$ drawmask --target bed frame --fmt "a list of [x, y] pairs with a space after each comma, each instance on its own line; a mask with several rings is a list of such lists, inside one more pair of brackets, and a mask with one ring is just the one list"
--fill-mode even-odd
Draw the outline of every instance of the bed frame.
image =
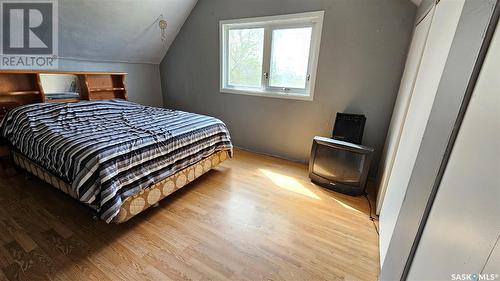
[[[26, 71], [0, 71], [0, 121], [11, 110], [21, 105], [45, 102], [78, 102], [82, 100], [103, 100], [119, 98], [127, 101], [127, 91], [125, 81], [126, 73], [86, 72]], [[136, 215], [152, 206], [156, 205], [159, 201], [201, 176], [230, 157], [230, 150], [217, 151], [192, 165], [148, 187], [138, 193], [127, 198], [123, 201], [119, 212], [112, 222], [117, 223], [124, 223]], [[67, 100], [48, 100], [45, 96], [40, 77], [41, 74], [72, 74], [78, 77], [81, 89], [80, 98]], [[72, 191], [70, 183], [64, 181], [13, 149], [12, 156], [15, 164], [35, 176], [74, 198], [78, 199], [77, 195]], [[95, 206], [88, 206], [95, 210]]]
[[[123, 201], [119, 212], [112, 222], [117, 224], [125, 222], [141, 212], [155, 205], [161, 200], [188, 184], [229, 158], [229, 150], [218, 151], [188, 167], [146, 188], [138, 193], [127, 198]], [[62, 180], [45, 169], [18, 152], [13, 151], [12, 155], [16, 165], [33, 175], [74, 198], [78, 199], [76, 194], [72, 190], [70, 184]], [[90, 207], [95, 210], [95, 207], [89, 206]]]

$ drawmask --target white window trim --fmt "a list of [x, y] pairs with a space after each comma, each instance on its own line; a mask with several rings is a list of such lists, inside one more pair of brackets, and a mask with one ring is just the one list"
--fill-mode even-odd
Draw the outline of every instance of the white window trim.
[[[321, 39], [324, 15], [324, 11], [311, 12], [274, 16], [250, 18], [230, 20], [224, 20], [219, 22], [220, 52], [220, 92], [227, 94], [238, 94], [256, 96], [312, 101], [314, 96]], [[309, 76], [308, 86], [305, 91], [308, 94], [301, 94], [297, 92], [271, 91], [268, 85], [269, 81], [264, 82], [266, 88], [241, 88], [229, 87], [227, 84], [227, 74], [225, 71], [227, 62], [226, 49], [227, 45], [226, 43], [228, 31], [233, 28], [252, 27], [262, 27], [266, 28], [264, 43], [264, 58], [262, 75], [269, 70], [271, 46], [270, 30], [274, 27], [284, 27], [288, 26], [292, 27], [296, 25], [302, 26], [309, 21], [312, 26], [311, 44], [309, 64]]]

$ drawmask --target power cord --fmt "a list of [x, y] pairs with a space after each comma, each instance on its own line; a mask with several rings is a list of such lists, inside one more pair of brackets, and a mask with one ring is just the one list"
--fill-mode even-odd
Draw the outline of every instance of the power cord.
[[370, 199], [368, 197], [368, 193], [365, 192], [364, 195], [365, 198], [367, 199], [369, 207], [369, 217], [373, 224], [376, 232], [377, 234], [378, 235], [379, 235], [379, 231], [375, 222], [375, 218], [372, 215], [372, 207]]

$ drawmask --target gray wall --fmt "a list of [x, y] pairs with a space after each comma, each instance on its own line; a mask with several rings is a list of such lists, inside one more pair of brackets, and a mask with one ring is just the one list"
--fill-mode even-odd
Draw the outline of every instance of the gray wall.
[[161, 94], [161, 88], [159, 68], [158, 64], [139, 64], [129, 63], [107, 62], [102, 62], [75, 60], [61, 59], [59, 62], [59, 70], [74, 71], [113, 71], [128, 72], [126, 79], [129, 100], [135, 102], [147, 105], [156, 106], [160, 106], [164, 103]]
[[[235, 146], [304, 162], [308, 160], [312, 139], [316, 135], [330, 136], [336, 112], [364, 113], [367, 117], [364, 143], [377, 149], [375, 163], [377, 163], [385, 138], [400, 80], [417, 8], [408, 0], [284, 0], [280, 1], [258, 0], [200, 0], [195, 7], [160, 65], [160, 69], [165, 106], [220, 117], [229, 126]], [[227, 94], [220, 94], [219, 89], [219, 20], [303, 12], [325, 10], [325, 16], [315, 93], [313, 102]]]

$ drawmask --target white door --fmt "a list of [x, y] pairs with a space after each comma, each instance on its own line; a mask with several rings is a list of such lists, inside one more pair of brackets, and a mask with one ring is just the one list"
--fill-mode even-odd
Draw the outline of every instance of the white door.
[[492, 280], [500, 278], [500, 247], [498, 243], [500, 232], [500, 180], [499, 176], [500, 170], [500, 29], [497, 27], [467, 110], [452, 151], [410, 269], [408, 280], [451, 280], [454, 274], [466, 273], [473, 274], [485, 274], [484, 278], [477, 276], [471, 280]]
[[380, 257], [382, 266], [404, 198], [409, 181], [432, 107], [451, 46], [465, 0], [442, 0], [436, 5], [426, 44], [424, 48], [422, 59], [418, 72], [410, 102], [406, 115], [399, 142], [390, 174], [380, 214]]
[[419, 67], [420, 67], [422, 56], [427, 39], [434, 12], [434, 6], [424, 18], [415, 28], [403, 75], [401, 81], [399, 90], [392, 116], [390, 125], [383, 152], [379, 172], [380, 182], [376, 205], [377, 203], [376, 213], [379, 215], [384, 198], [388, 181], [393, 165], [395, 156], [400, 140], [402, 130], [406, 117]]

